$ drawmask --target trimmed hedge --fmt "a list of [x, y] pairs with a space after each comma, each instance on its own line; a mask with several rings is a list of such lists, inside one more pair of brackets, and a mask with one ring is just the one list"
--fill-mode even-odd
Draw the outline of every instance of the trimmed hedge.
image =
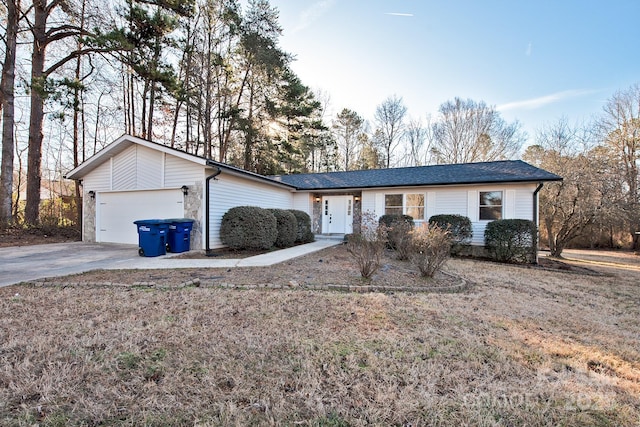
[[440, 215], [435, 215], [429, 218], [429, 225], [436, 225], [440, 228], [447, 229], [450, 234], [452, 244], [455, 245], [467, 244], [471, 241], [473, 234], [472, 224], [469, 218], [463, 215], [449, 214], [444, 214]]
[[297, 226], [296, 243], [309, 243], [314, 241], [314, 235], [311, 229], [311, 219], [309, 215], [305, 212], [300, 210], [290, 209], [289, 211], [294, 215], [297, 221]]
[[240, 206], [232, 208], [224, 214], [221, 225], [220, 236], [223, 244], [233, 249], [269, 249], [274, 246], [278, 235], [277, 222], [275, 216], [268, 210], [253, 206]]
[[285, 248], [293, 246], [297, 236], [297, 229], [298, 227], [295, 215], [287, 210], [281, 209], [268, 209], [268, 211], [272, 213], [276, 220], [277, 224], [277, 238], [274, 245], [279, 248]]
[[504, 219], [490, 222], [485, 229], [485, 246], [492, 258], [499, 262], [531, 263], [535, 262], [535, 257], [537, 249], [537, 229], [534, 223], [530, 220], [518, 219]]

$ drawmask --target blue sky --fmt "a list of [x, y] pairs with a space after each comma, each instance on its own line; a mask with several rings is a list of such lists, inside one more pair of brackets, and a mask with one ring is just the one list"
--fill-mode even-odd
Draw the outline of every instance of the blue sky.
[[320, 89], [330, 94], [333, 114], [345, 107], [352, 109], [368, 120], [372, 120], [376, 106], [393, 94], [402, 97], [410, 116], [424, 118], [428, 113], [435, 115], [440, 104], [455, 97], [469, 98], [496, 106], [507, 121], [519, 120], [532, 139], [536, 129], [565, 115], [572, 123], [586, 121], [600, 112], [604, 103], [618, 90], [623, 90], [640, 81], [640, 1], [636, 0], [475, 0], [270, 0], [280, 12], [280, 22], [284, 29], [281, 47], [298, 58], [291, 66], [305, 84], [315, 90]]

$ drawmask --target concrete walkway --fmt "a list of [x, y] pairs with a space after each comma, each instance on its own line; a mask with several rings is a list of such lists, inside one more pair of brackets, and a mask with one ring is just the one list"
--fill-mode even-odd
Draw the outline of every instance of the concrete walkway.
[[177, 258], [178, 254], [169, 254], [157, 257], [139, 257], [137, 245], [76, 242], [0, 248], [0, 287], [44, 278], [65, 276], [100, 269], [110, 270], [121, 269], [158, 269], [203, 268], [260, 267], [273, 265], [336, 245], [340, 244], [343, 240], [323, 239], [311, 243], [243, 259], [216, 259], [215, 257], [204, 259]]
[[318, 251], [323, 249], [341, 244], [341, 240], [322, 239], [314, 242], [241, 259], [217, 259], [213, 257], [205, 259], [200, 259], [178, 258], [181, 254], [168, 254], [164, 256], [146, 258], [141, 256], [137, 262], [129, 263], [125, 265], [122, 263], [117, 263], [104, 269], [162, 269], [169, 268], [173, 269], [178, 268], [222, 268], [245, 267], [265, 267], [277, 264]]

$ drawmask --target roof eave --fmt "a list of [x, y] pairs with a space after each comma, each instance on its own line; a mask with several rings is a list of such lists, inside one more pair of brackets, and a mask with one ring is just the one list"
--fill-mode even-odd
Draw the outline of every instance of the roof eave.
[[501, 180], [473, 181], [451, 182], [440, 182], [424, 184], [399, 184], [377, 185], [360, 186], [336, 187], [294, 187], [299, 191], [354, 191], [381, 188], [400, 188], [423, 187], [461, 186], [468, 185], [501, 184], [517, 184], [530, 183], [553, 182], [562, 181], [563, 177], [555, 177], [557, 178], [532, 179], [528, 178], [519, 180], [518, 179], [505, 181]]
[[293, 185], [274, 180], [262, 175], [252, 172], [248, 171], [226, 164], [222, 163], [212, 160], [207, 160], [207, 166], [220, 168], [225, 170], [233, 175], [256, 181], [283, 188], [294, 191], [298, 188]]

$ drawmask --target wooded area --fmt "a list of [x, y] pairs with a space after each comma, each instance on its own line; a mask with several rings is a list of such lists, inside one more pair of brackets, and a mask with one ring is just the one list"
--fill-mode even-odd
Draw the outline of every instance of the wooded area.
[[[277, 10], [266, 0], [250, 0], [244, 9], [238, 0], [118, 0], [114, 2], [77, 0], [4, 0], [0, 6], [2, 44], [2, 162], [0, 172], [0, 223], [4, 226], [66, 225], [79, 224], [81, 188], [63, 179], [63, 175], [122, 134], [127, 133], [263, 174], [308, 172], [468, 162], [517, 158], [528, 139], [518, 122], [507, 123], [494, 107], [474, 100], [457, 98], [444, 102], [435, 117], [409, 117], [401, 97], [393, 94], [379, 104], [371, 121], [344, 107], [331, 116], [328, 95], [313, 92], [290, 68], [296, 52], [284, 52], [278, 44], [282, 31]], [[559, 255], [570, 242], [586, 245], [616, 247], [637, 243], [640, 226], [640, 200], [638, 170], [640, 139], [640, 87], [636, 85], [613, 95], [595, 122], [572, 126], [565, 117], [537, 132], [523, 156], [524, 160], [565, 177], [562, 183], [547, 184], [541, 193], [541, 227], [554, 254]]]

